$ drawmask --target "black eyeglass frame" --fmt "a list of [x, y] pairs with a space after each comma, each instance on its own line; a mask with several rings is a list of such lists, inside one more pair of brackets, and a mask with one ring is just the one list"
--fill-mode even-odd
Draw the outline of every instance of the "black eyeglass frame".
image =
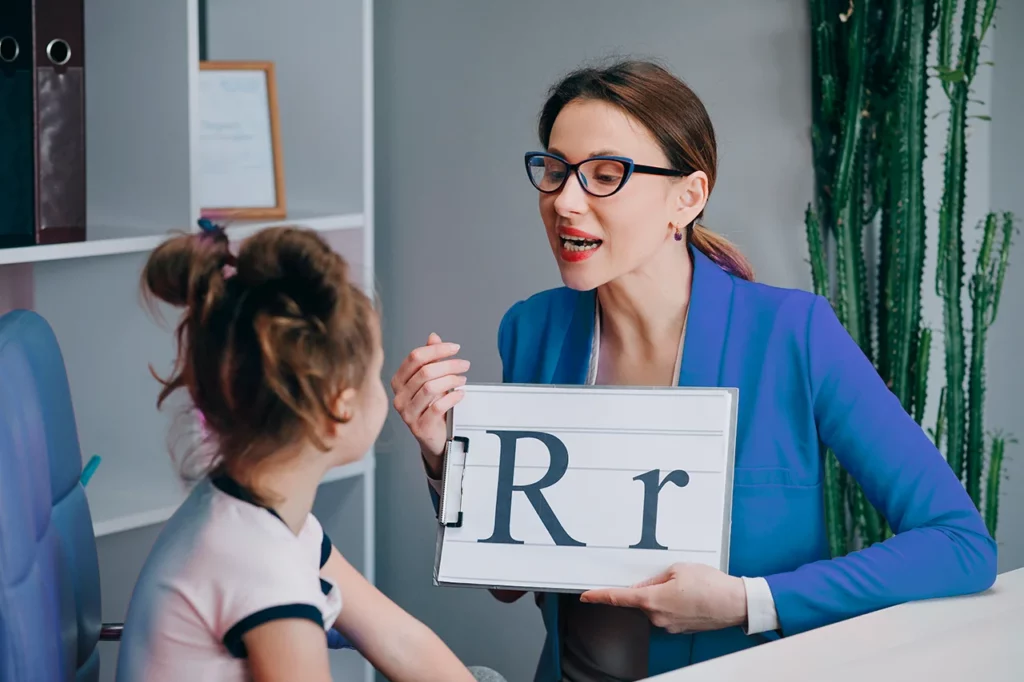
[[[555, 193], [561, 191], [568, 179], [570, 173], [576, 175], [578, 182], [583, 190], [593, 196], [600, 198], [612, 196], [621, 190], [634, 173], [673, 177], [683, 177], [693, 172], [646, 165], [637, 164], [629, 157], [610, 155], [602, 155], [590, 157], [575, 164], [570, 163], [562, 157], [548, 152], [532, 151], [524, 154], [524, 163], [531, 185], [543, 193]], [[586, 181], [580, 174], [579, 169], [583, 164], [598, 160], [608, 160], [620, 162], [624, 165], [625, 171], [619, 185], [611, 192], [607, 194], [596, 194], [588, 189]], [[530, 163], [532, 159], [541, 157], [551, 158], [565, 164], [567, 172], [556, 188], [544, 190], [538, 187], [532, 176]]]

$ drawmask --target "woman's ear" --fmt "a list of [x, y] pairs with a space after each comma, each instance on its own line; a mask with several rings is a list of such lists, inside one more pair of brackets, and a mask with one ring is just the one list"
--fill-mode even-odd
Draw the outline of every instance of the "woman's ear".
[[707, 202], [709, 182], [706, 173], [702, 171], [695, 171], [677, 182], [674, 187], [676, 222], [682, 225], [688, 225], [702, 213]]

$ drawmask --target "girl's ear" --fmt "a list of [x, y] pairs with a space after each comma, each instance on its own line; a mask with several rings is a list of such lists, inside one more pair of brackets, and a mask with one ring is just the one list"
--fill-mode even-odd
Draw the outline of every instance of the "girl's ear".
[[332, 420], [328, 428], [331, 430], [332, 434], [336, 434], [337, 428], [351, 420], [356, 404], [357, 393], [356, 389], [350, 387], [343, 390], [339, 395], [333, 407], [333, 413], [337, 420]]

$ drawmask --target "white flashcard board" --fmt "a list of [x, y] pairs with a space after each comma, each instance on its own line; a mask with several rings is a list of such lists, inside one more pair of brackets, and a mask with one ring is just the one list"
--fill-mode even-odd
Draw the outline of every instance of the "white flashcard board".
[[641, 388], [507, 384], [467, 384], [463, 400], [448, 414], [449, 438], [445, 458], [434, 571], [434, 584], [578, 593], [592, 588], [629, 586], [654, 576], [676, 562], [703, 563], [728, 572], [738, 390], [734, 388]]

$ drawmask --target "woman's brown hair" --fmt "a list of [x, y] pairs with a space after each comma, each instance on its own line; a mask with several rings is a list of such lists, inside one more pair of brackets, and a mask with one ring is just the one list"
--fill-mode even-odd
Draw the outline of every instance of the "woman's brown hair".
[[325, 423], [344, 419], [334, 412], [337, 398], [345, 388], [362, 386], [376, 343], [372, 302], [350, 281], [348, 263], [313, 231], [283, 227], [263, 230], [243, 241], [235, 257], [222, 229], [170, 238], [152, 252], [140, 277], [144, 296], [185, 309], [176, 328], [177, 355], [173, 370], [166, 379], [153, 374], [162, 385], [157, 407], [179, 388], [187, 391], [192, 406], [200, 413], [215, 457], [198, 475], [220, 470], [244, 480], [254, 467], [282, 449], [308, 439], [325, 451], [321, 437]]
[[[708, 194], [714, 189], [717, 173], [717, 143], [711, 120], [702, 102], [686, 84], [663, 67], [649, 61], [621, 61], [605, 68], [582, 68], [571, 73], [551, 88], [548, 98], [540, 114], [539, 138], [546, 149], [549, 145], [551, 131], [558, 114], [569, 103], [578, 100], [598, 100], [616, 106], [646, 127], [658, 142], [673, 168], [683, 171], [701, 170], [708, 176]], [[725, 270], [745, 280], [754, 280], [753, 268], [734, 244], [697, 223], [703, 216], [703, 211], [687, 228], [689, 242]]]

